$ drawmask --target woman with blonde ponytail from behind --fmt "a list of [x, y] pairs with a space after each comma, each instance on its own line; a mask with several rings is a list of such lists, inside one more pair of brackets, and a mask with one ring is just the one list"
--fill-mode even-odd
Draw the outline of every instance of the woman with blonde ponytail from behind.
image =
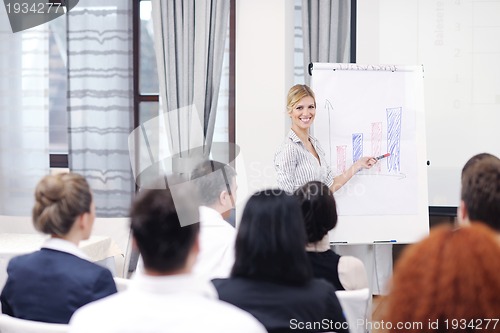
[[78, 247], [79, 242], [90, 237], [95, 217], [95, 208], [88, 183], [81, 175], [73, 173], [44, 176], [35, 189], [35, 203], [32, 213], [34, 227], [39, 231], [51, 236], [39, 251], [11, 259], [8, 266], [8, 279], [0, 296], [2, 312], [14, 317], [30, 320], [53, 323], [68, 323], [74, 311], [85, 304], [115, 293], [116, 287], [110, 271], [89, 261], [87, 257]]

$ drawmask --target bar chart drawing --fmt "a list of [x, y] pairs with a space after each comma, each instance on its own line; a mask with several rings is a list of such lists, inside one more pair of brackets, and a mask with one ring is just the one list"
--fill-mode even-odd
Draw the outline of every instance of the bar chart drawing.
[[[416, 190], [415, 142], [404, 138], [414, 133], [415, 123], [414, 119], [411, 115], [412, 110], [406, 110], [406, 106], [398, 103], [381, 104], [376, 108], [371, 108], [370, 115], [366, 120], [362, 117], [349, 118], [349, 112], [341, 113], [340, 108], [334, 109], [334, 103], [327, 102], [326, 111], [331, 111], [319, 136], [327, 142], [327, 157], [337, 176], [343, 174], [357, 161], [364, 156], [376, 157], [389, 153], [388, 157], [381, 159], [370, 169], [364, 169], [358, 170], [353, 178], [338, 191], [339, 201], [343, 204], [337, 209], [340, 215], [357, 215], [389, 213], [396, 212], [403, 214], [414, 213]], [[365, 197], [367, 192], [377, 198], [378, 206], [373, 205], [368, 207], [371, 202], [361, 207], [356, 203], [356, 198]], [[343, 126], [337, 126], [338, 118], [343, 120]], [[405, 201], [399, 199], [403, 196], [409, 200]], [[380, 209], [385, 205], [391, 209]], [[382, 194], [382, 188], [387, 191]]]
[[[369, 138], [371, 145], [371, 152], [367, 155], [376, 157], [390, 152], [390, 156], [383, 161], [387, 163], [387, 170], [389, 174], [398, 174], [401, 179], [405, 177], [401, 169], [401, 146], [402, 106], [395, 108], [386, 108], [387, 124], [386, 134], [384, 137], [383, 122], [375, 122], [371, 123], [371, 135]], [[352, 157], [352, 162], [354, 163], [364, 156], [364, 133], [352, 133], [351, 137]], [[337, 173], [342, 173], [346, 171], [348, 145], [336, 145], [336, 161]], [[373, 171], [379, 175], [382, 170], [382, 161], [374, 166]], [[386, 150], [382, 150], [382, 146], [387, 146]], [[329, 142], [331, 152], [331, 142]], [[330, 159], [331, 164], [334, 162]], [[330, 158], [334, 158], [331, 154]], [[331, 132], [328, 137], [331, 137]]]
[[356, 133], [352, 134], [353, 157], [353, 162], [355, 162], [359, 160], [363, 155], [363, 133]]
[[[339, 223], [335, 231], [330, 234], [330, 240], [372, 244], [380, 240], [417, 241], [428, 231], [428, 215], [425, 120], [423, 92], [423, 66], [397, 66], [313, 63], [311, 82], [318, 105], [312, 130], [315, 137], [325, 148], [325, 156], [336, 176], [352, 171], [348, 182], [342, 185], [335, 193]], [[361, 168], [358, 164], [365, 157], [383, 157], [370, 168]]]
[[387, 159], [387, 166], [389, 172], [400, 172], [401, 170], [400, 160], [401, 154], [401, 131], [402, 107], [396, 108], [386, 108], [387, 116], [387, 141], [388, 151], [390, 155]]
[[[336, 111], [337, 114], [329, 116], [320, 134], [320, 138], [327, 142], [327, 157], [337, 176], [343, 174], [357, 161], [364, 156], [376, 157], [389, 153], [388, 157], [381, 159], [370, 169], [364, 169], [358, 170], [353, 178], [344, 186], [338, 190], [338, 196], [339, 206], [338, 211], [340, 215], [393, 214], [411, 214], [415, 213], [416, 183], [415, 142], [403, 138], [410, 133], [414, 133], [415, 122], [412, 117], [406, 115], [406, 107], [392, 102], [371, 110], [370, 118], [366, 119], [361, 117], [349, 118], [349, 114]], [[362, 208], [356, 203], [357, 198], [365, 197], [369, 193], [378, 206], [367, 201]], [[343, 119], [344, 126], [337, 126], [338, 119]], [[333, 103], [328, 105], [334, 114]], [[407, 198], [404, 202], [401, 197]]]

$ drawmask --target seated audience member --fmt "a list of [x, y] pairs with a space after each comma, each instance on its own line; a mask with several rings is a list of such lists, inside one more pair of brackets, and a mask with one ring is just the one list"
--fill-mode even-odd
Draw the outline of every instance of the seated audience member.
[[[79, 309], [71, 319], [70, 326], [71, 333], [155, 332], [197, 332], [232, 333], [237, 332], [260, 333], [265, 331], [261, 324], [249, 314], [231, 305], [218, 300], [216, 290], [210, 282], [191, 274], [199, 249], [199, 222], [193, 223], [198, 220], [198, 207], [194, 205], [193, 193], [188, 193], [182, 189], [173, 195], [170, 189], [163, 190], [146, 190], [141, 193], [133, 205], [131, 212], [131, 228], [133, 239], [141, 254], [144, 266], [143, 270], [134, 276], [127, 290]], [[187, 212], [195, 215], [187, 224], [182, 214]]]
[[52, 323], [68, 323], [75, 310], [88, 303], [115, 293], [116, 287], [110, 271], [89, 261], [87, 257], [78, 247], [79, 241], [89, 239], [95, 218], [95, 208], [88, 183], [82, 176], [74, 173], [45, 176], [38, 184], [35, 191], [35, 203], [32, 214], [35, 229], [51, 236], [38, 252], [12, 258], [8, 265], [8, 279], [0, 296], [3, 313], [22, 319]]
[[[500, 314], [500, 278], [498, 274], [500, 270], [500, 248], [491, 229], [480, 223], [455, 229], [449, 225], [436, 226], [431, 231], [429, 237], [418, 243], [408, 247], [396, 264], [390, 292], [385, 301], [385, 314], [383, 318], [386, 328], [393, 327], [387, 332], [431, 332], [435, 333], [464, 332], [498, 332], [499, 328], [494, 322]], [[406, 324], [406, 329], [402, 326], [398, 327], [398, 323]]]
[[492, 158], [498, 160], [500, 160], [496, 156], [489, 153], [480, 153], [471, 157], [465, 164], [462, 169], [461, 176], [463, 177], [465, 172], [471, 167], [481, 160], [486, 159]]
[[338, 290], [353, 290], [357, 289], [368, 288], [367, 274], [362, 261], [357, 258], [350, 256], [340, 256], [330, 249], [330, 244], [328, 232], [336, 226], [338, 218], [334, 196], [327, 185], [316, 181], [312, 181], [297, 189], [295, 193], [301, 203], [302, 212], [304, 219], [308, 243], [306, 247], [307, 253], [312, 265], [313, 273], [316, 278], [323, 278], [330, 282]]
[[470, 223], [480, 222], [486, 224], [500, 234], [500, 160], [495, 157], [486, 157], [465, 168], [462, 178], [461, 200], [458, 212], [458, 219], [460, 223]]
[[191, 175], [191, 179], [200, 193], [200, 205], [199, 209], [200, 217], [200, 252], [194, 267], [194, 273], [210, 280], [217, 277], [221, 278], [228, 277], [234, 262], [234, 244], [236, 236], [236, 229], [228, 223], [225, 219], [229, 218], [230, 211], [234, 206], [236, 198], [236, 172], [231, 166], [215, 161], [208, 160], [197, 166]]
[[243, 213], [236, 240], [235, 261], [230, 278], [212, 280], [219, 294], [219, 298], [249, 312], [261, 322], [269, 332], [283, 332], [298, 331], [321, 332], [327, 331], [348, 332], [348, 328], [333, 286], [323, 279], [314, 279], [305, 249], [306, 241], [305, 229], [298, 200], [281, 190], [273, 189], [254, 194], [247, 203]]

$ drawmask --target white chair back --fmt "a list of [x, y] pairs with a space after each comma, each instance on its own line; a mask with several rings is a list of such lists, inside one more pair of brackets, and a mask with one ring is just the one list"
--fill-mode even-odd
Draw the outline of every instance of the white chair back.
[[351, 333], [366, 333], [367, 322], [370, 320], [371, 316], [370, 311], [371, 311], [370, 300], [371, 294], [368, 288], [358, 290], [342, 291], [336, 291], [337, 298], [338, 298], [344, 312]]
[[96, 235], [107, 236], [113, 239], [114, 241], [122, 251], [124, 255], [115, 257], [116, 267], [116, 272], [118, 277], [126, 277], [128, 273], [129, 262], [132, 250], [131, 234], [129, 224], [129, 218], [96, 218], [91, 235]]
[[69, 325], [65, 324], [60, 324], [48, 323], [26, 320], [12, 317], [4, 314], [0, 314], [0, 333], [65, 333], [69, 331]]
[[[128, 273], [128, 268], [132, 249], [131, 242], [131, 237], [129, 223], [129, 218], [96, 218], [91, 235], [100, 236], [107, 236], [111, 238], [120, 249], [124, 255], [114, 256], [116, 266], [115, 273], [120, 277], [126, 277]], [[0, 215], [0, 231], [4, 233], [17, 233], [40, 234], [36, 230], [33, 225], [31, 216], [6, 216]], [[0, 256], [0, 269], [7, 267], [7, 261], [2, 261]], [[0, 286], [3, 286], [3, 281], [0, 280]]]

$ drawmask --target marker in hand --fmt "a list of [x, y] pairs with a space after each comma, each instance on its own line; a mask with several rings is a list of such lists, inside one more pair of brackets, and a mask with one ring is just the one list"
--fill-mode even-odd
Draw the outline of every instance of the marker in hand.
[[384, 158], [388, 157], [392, 154], [389, 153], [386, 153], [386, 154], [378, 156], [379, 157], [375, 157], [375, 158], [377, 161]]

